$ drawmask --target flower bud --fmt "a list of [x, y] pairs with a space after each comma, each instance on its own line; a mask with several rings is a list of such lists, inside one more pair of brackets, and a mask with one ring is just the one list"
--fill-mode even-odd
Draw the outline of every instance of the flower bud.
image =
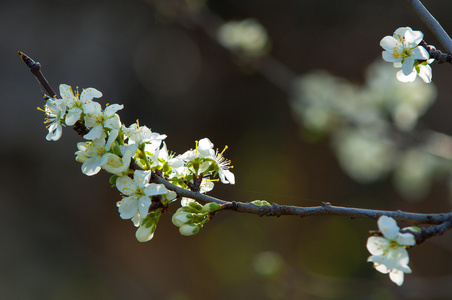
[[192, 224], [186, 224], [180, 227], [179, 230], [180, 234], [186, 236], [190, 236], [195, 234], [198, 233], [201, 227], [198, 225]]
[[140, 226], [136, 232], [136, 237], [139, 242], [146, 242], [152, 239], [154, 235], [154, 232], [156, 228], [156, 227], [154, 224], [149, 227], [147, 227], [144, 225]]
[[175, 226], [180, 227], [190, 222], [190, 219], [186, 217], [189, 215], [191, 215], [191, 213], [182, 212], [182, 211], [180, 212], [176, 212], [172, 217], [172, 222]]
[[202, 210], [206, 212], [212, 212], [217, 211], [222, 209], [222, 206], [220, 204], [213, 202], [212, 202], [203, 206]]
[[262, 200], [255, 200], [251, 202], [253, 204], [259, 206], [271, 205], [268, 201]]

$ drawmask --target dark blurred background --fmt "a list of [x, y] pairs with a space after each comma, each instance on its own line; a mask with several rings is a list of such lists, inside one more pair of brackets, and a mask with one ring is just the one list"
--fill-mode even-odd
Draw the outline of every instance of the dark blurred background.
[[[394, 190], [390, 179], [364, 185], [356, 183], [343, 173], [327, 141], [311, 145], [301, 140], [299, 124], [294, 121], [286, 92], [273, 84], [252, 67], [239, 62], [190, 17], [186, 3], [177, 1], [109, 0], [72, 1], [68, 0], [3, 0], [0, 5], [0, 74], [2, 158], [0, 229], [2, 240], [0, 248], [0, 299], [341, 299], [452, 299], [452, 237], [450, 232], [409, 250], [412, 274], [406, 275], [404, 285], [399, 288], [365, 261], [369, 255], [365, 246], [369, 231], [378, 227], [373, 220], [350, 220], [344, 217], [266, 218], [227, 212], [220, 214], [194, 237], [181, 237], [167, 214], [162, 217], [153, 240], [143, 244], [136, 241], [132, 223], [119, 217], [115, 204], [120, 198], [118, 190], [109, 188], [108, 176], [104, 171], [90, 178], [81, 173], [73, 154], [81, 138], [66, 127], [60, 142], [47, 142], [42, 113], [35, 109], [44, 105], [38, 84], [16, 53], [20, 50], [42, 64], [44, 74], [56, 90], [60, 82], [81, 88], [94, 87], [103, 92], [100, 103], [122, 103], [126, 107], [119, 112], [122, 122], [129, 125], [138, 119], [154, 131], [167, 134], [167, 148], [179, 154], [194, 146], [194, 141], [208, 136], [220, 150], [227, 144], [226, 157], [232, 160], [237, 183], [232, 186], [218, 184], [210, 194], [226, 200], [247, 201], [261, 199], [281, 204], [316, 206], [325, 201], [338, 205], [422, 212], [446, 212], [450, 210], [450, 196], [445, 183], [436, 183], [426, 197], [417, 202], [407, 201]], [[227, 21], [255, 18], [265, 27], [272, 41], [271, 55], [299, 75], [320, 68], [359, 84], [363, 82], [366, 67], [381, 55], [380, 39], [402, 25], [424, 31], [426, 41], [441, 48], [431, 33], [404, 1], [383, 0], [377, 1], [278, 1], [224, 0], [207, 2], [189, 1], [190, 7], [208, 7], [210, 15]], [[452, 94], [451, 66], [434, 64], [433, 80], [438, 89], [438, 100], [422, 119], [431, 129], [452, 135], [450, 114]], [[451, 1], [444, 0], [424, 3], [447, 30], [452, 31]]]

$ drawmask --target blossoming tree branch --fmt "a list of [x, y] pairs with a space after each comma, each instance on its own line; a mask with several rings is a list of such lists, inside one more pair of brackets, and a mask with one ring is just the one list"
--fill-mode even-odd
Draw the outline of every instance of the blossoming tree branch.
[[[214, 180], [226, 184], [235, 184], [235, 177], [231, 170], [231, 163], [224, 155], [225, 150], [219, 151], [207, 137], [194, 142], [194, 148], [177, 155], [168, 150], [165, 140], [167, 136], [152, 131], [138, 122], [127, 126], [122, 123], [117, 112], [123, 109], [123, 105], [114, 104], [104, 107], [95, 100], [104, 96], [96, 88], [75, 89], [65, 84], [59, 85], [59, 96], [52, 88], [43, 75], [39, 64], [20, 51], [19, 54], [46, 91], [44, 108], [37, 108], [45, 113], [48, 132], [46, 139], [50, 141], [60, 140], [63, 126], [71, 126], [85, 140], [77, 144], [76, 161], [81, 162], [81, 172], [88, 176], [94, 176], [102, 170], [111, 174], [110, 184], [118, 190], [122, 197], [116, 204], [121, 219], [130, 219], [137, 229], [136, 237], [139, 242], [152, 240], [161, 216], [167, 212], [170, 205], [181, 205], [172, 216], [172, 223], [179, 228], [180, 234], [187, 236], [195, 235], [218, 213], [228, 210], [265, 216], [275, 216], [292, 215], [302, 217], [328, 215], [343, 216], [353, 218], [369, 218], [377, 220], [378, 230], [372, 230], [366, 245], [371, 255], [368, 259], [378, 271], [389, 274], [391, 280], [397, 284], [402, 285], [405, 273], [411, 273], [407, 249], [417, 245], [452, 228], [452, 213], [428, 214], [397, 211], [387, 211], [335, 206], [325, 201], [321, 206], [313, 207], [285, 206], [259, 199], [249, 202], [227, 201], [207, 195], [214, 189]], [[451, 62], [451, 55], [442, 53], [423, 41], [423, 33], [407, 27], [400, 27], [392, 35], [384, 37], [379, 44], [384, 50], [382, 54], [383, 59], [400, 69], [395, 76], [400, 82], [413, 82], [418, 75], [427, 84], [433, 79], [430, 65], [435, 60]], [[401, 229], [397, 226], [397, 220], [412, 225]]]

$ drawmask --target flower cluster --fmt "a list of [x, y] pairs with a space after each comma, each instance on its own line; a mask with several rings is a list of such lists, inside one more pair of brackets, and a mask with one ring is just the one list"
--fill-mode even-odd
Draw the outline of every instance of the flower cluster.
[[212, 202], [207, 204], [203, 206], [197, 202], [191, 199], [185, 198], [181, 200], [182, 207], [178, 209], [172, 218], [172, 221], [175, 226], [179, 227], [180, 234], [186, 236], [190, 236], [196, 234], [203, 227], [205, 223], [209, 221], [213, 213], [222, 209], [222, 205]]
[[423, 38], [423, 33], [419, 31], [414, 31], [409, 27], [400, 27], [394, 32], [393, 36], [385, 36], [380, 42], [381, 47], [384, 49], [382, 56], [385, 61], [392, 62], [396, 68], [402, 68], [397, 74], [397, 79], [402, 82], [413, 82], [418, 74], [424, 82], [428, 83], [431, 82], [432, 76], [432, 71], [430, 65], [433, 61], [430, 57], [428, 51], [423, 47], [419, 45]]
[[390, 279], [399, 286], [403, 284], [404, 278], [404, 273], [411, 273], [411, 269], [408, 267], [409, 257], [406, 248], [410, 246], [414, 246], [416, 243], [414, 235], [409, 232], [415, 232], [420, 229], [416, 227], [405, 228], [402, 230], [406, 233], [401, 233], [399, 228], [395, 220], [386, 216], [381, 216], [378, 221], [378, 226], [382, 236], [372, 236], [368, 238], [367, 244], [367, 248], [372, 255], [368, 259], [369, 262], [373, 262], [374, 268], [380, 272], [385, 274], [389, 273]]
[[[101, 98], [103, 93], [93, 88], [83, 89], [81, 94], [65, 84], [60, 84], [60, 98], [47, 99], [44, 109], [48, 129], [47, 140], [56, 141], [62, 136], [62, 126], [77, 125], [84, 133], [83, 137], [86, 141], [77, 143], [76, 160], [82, 164], [81, 169], [83, 173], [89, 176], [95, 175], [102, 169], [111, 174], [110, 183], [117, 188], [124, 197], [117, 204], [121, 219], [130, 219], [137, 228], [136, 238], [143, 243], [152, 239], [160, 217], [167, 209], [168, 205], [177, 199], [177, 194], [167, 189], [164, 185], [151, 182], [152, 173], [157, 173], [176, 186], [205, 194], [214, 188], [213, 177], [218, 176], [223, 184], [235, 184], [235, 176], [230, 170], [230, 161], [223, 157], [223, 151], [214, 150], [214, 145], [207, 137], [196, 143], [196, 147], [180, 155], [170, 154], [164, 141], [166, 135], [153, 132], [147, 126], [140, 126], [138, 122], [127, 127], [121, 123], [120, 118], [116, 112], [123, 109], [123, 105], [115, 104], [109, 105], [104, 109], [93, 98]], [[181, 233], [188, 236], [190, 226], [196, 227], [196, 233], [207, 220], [210, 212], [221, 209], [218, 204], [206, 204], [204, 212], [204, 220], [200, 217], [182, 226]], [[182, 206], [192, 214], [202, 216], [200, 212], [195, 212], [196, 204]]]

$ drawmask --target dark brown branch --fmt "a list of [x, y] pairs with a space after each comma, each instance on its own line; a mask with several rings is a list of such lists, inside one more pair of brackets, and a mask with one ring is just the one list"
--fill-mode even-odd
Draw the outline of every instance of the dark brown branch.
[[436, 37], [438, 40], [449, 53], [452, 53], [452, 41], [450, 37], [440, 24], [426, 8], [421, 2], [420, 0], [405, 0], [413, 9], [418, 15], [424, 23]]
[[438, 225], [427, 227], [422, 228], [421, 232], [414, 232], [416, 233], [410, 232], [415, 236], [416, 242], [416, 244], [419, 244], [432, 237], [441, 235], [452, 228], [452, 219], [449, 219], [449, 220]]
[[423, 47], [429, 52], [430, 58], [432, 58], [438, 61], [438, 63], [443, 63], [445, 62], [452, 63], [452, 55], [449, 53], [444, 53], [439, 50], [437, 50], [434, 48], [430, 46], [423, 40], [418, 44]]
[[39, 62], [36, 62], [28, 56], [22, 52], [18, 51], [18, 53], [22, 59], [39, 82], [46, 91], [47, 92], [49, 96], [54, 97], [57, 95], [50, 85], [47, 80], [44, 76], [41, 71], [41, 66]]
[[274, 216], [291, 215], [303, 217], [312, 216], [321, 216], [330, 215], [343, 216], [353, 218], [368, 218], [377, 220], [380, 216], [385, 215], [391, 217], [397, 221], [415, 224], [440, 224], [452, 221], [452, 213], [432, 214], [413, 213], [398, 211], [390, 211], [366, 209], [349, 207], [334, 206], [329, 203], [324, 203], [320, 206], [312, 207], [304, 207], [280, 205], [274, 203], [273, 205], [261, 206], [250, 203], [236, 202], [234, 201], [230, 202], [219, 199], [203, 194], [184, 189], [173, 184], [161, 177], [153, 173], [151, 178], [153, 182], [162, 184], [168, 189], [177, 193], [178, 197], [184, 197], [194, 199], [203, 202], [214, 202], [223, 205], [223, 210], [230, 210], [238, 212], [254, 214], [261, 216]]

